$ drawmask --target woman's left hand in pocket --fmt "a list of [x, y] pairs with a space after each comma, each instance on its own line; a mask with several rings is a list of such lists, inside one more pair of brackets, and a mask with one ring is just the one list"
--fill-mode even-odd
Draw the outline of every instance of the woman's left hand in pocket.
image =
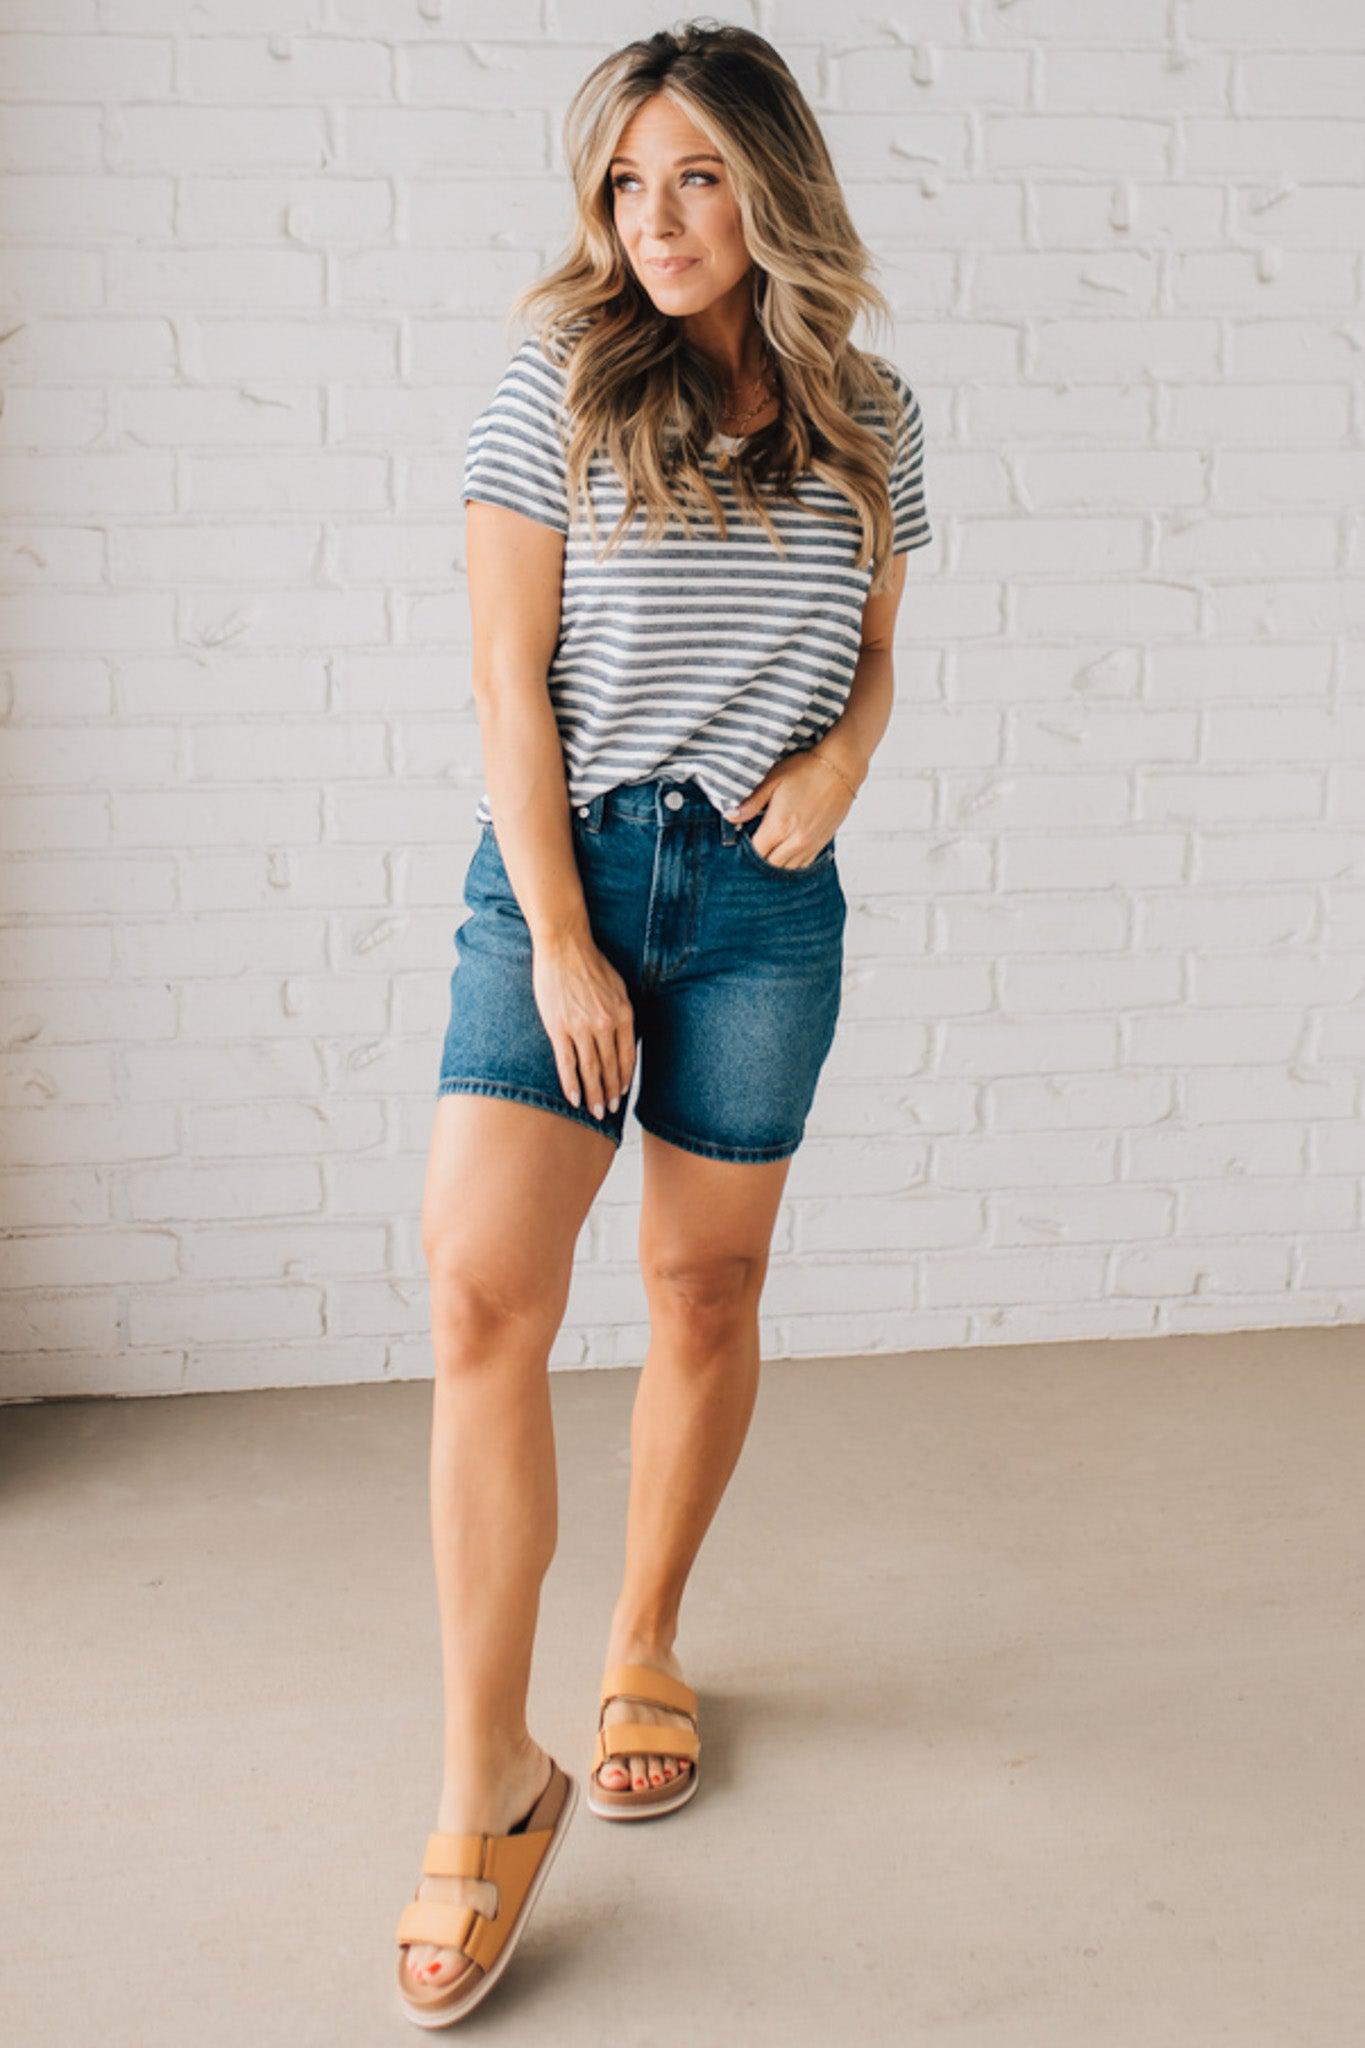
[[844, 779], [810, 749], [792, 753], [773, 766], [743, 802], [724, 814], [733, 822], [743, 823], [760, 812], [766, 812], [761, 826], [751, 841], [755, 852], [774, 866], [796, 868], [807, 866], [835, 834], [852, 808], [853, 794]]

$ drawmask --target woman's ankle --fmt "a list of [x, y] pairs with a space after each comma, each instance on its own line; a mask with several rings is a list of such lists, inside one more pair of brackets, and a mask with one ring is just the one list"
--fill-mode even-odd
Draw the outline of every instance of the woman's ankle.
[[676, 1661], [677, 1625], [627, 1625], [613, 1621], [608, 1637], [608, 1662], [615, 1664], [637, 1663], [661, 1669], [667, 1661]]
[[473, 1800], [520, 1791], [530, 1779], [544, 1776], [546, 1752], [528, 1733], [515, 1743], [483, 1743], [446, 1750], [443, 1762], [442, 1808], [452, 1803], [464, 1806]]

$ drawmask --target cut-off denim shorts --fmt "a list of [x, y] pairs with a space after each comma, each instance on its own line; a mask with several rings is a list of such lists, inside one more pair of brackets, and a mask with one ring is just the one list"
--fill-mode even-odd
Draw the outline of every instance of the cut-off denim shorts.
[[[732, 824], [694, 781], [663, 777], [610, 789], [571, 811], [574, 846], [594, 943], [623, 977], [635, 1016], [634, 1114], [641, 1127], [684, 1149], [715, 1159], [760, 1162], [788, 1156], [798, 1148], [840, 1010], [846, 905], [832, 837], [805, 867], [783, 868], [762, 858], [751, 842], [763, 815]], [[599, 1120], [585, 1097], [576, 1108], [567, 1097], [533, 991], [531, 934], [511, 886], [492, 824], [485, 824], [467, 870], [463, 898], [471, 913], [454, 931], [455, 961], [437, 1094], [474, 1093], [531, 1103], [586, 1124], [621, 1145], [630, 1090]]]

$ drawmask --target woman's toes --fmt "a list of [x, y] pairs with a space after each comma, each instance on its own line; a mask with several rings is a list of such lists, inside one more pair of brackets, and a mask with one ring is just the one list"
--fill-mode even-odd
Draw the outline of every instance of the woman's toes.
[[622, 1761], [615, 1759], [606, 1762], [600, 1767], [599, 1780], [605, 1788], [615, 1790], [625, 1790], [629, 1782], [628, 1773]]
[[423, 1945], [420, 1954], [415, 1957], [410, 1971], [415, 1984], [420, 1989], [446, 1988], [467, 1964], [467, 1959], [449, 1950]]
[[631, 1784], [634, 1789], [643, 1789], [648, 1783], [648, 1761], [643, 1755], [634, 1755], [630, 1758], [631, 1776]]

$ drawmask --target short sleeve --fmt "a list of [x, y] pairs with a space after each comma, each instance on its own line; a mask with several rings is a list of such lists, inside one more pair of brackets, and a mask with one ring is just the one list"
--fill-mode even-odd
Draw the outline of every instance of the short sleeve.
[[543, 352], [534, 338], [528, 338], [513, 354], [490, 401], [469, 429], [461, 501], [473, 499], [509, 508], [567, 535], [569, 529], [562, 422], [563, 373]]
[[896, 437], [889, 478], [889, 489], [893, 522], [893, 555], [926, 545], [933, 537], [927, 511], [924, 484], [924, 425], [917, 397], [900, 372], [886, 364], [896, 399]]

